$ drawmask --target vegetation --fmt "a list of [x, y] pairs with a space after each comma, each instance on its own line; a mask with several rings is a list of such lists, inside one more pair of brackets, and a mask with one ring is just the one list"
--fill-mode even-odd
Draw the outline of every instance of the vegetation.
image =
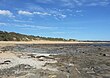
[[77, 41], [74, 39], [69, 39], [69, 40], [62, 38], [58, 38], [44, 37], [36, 36], [30, 35], [26, 35], [13, 32], [0, 31], [0, 41], [28, 41], [39, 40], [43, 40], [56, 41]]

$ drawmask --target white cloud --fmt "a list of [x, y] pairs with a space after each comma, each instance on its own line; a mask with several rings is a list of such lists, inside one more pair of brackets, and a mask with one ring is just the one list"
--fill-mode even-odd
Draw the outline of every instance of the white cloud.
[[62, 19], [63, 18], [66, 18], [68, 16], [61, 14]]
[[26, 29], [39, 30], [48, 30], [57, 29], [57, 27], [46, 26], [40, 25], [27, 24], [16, 24], [10, 23], [6, 23], [6, 25], [11, 26], [13, 26], [21, 28]]
[[110, 4], [110, 2], [104, 1], [106, 2], [102, 2], [98, 3], [102, 6], [105, 6]]
[[20, 10], [19, 12], [18, 10], [18, 14], [25, 15], [32, 15], [32, 13], [28, 11], [24, 11]]
[[74, 8], [77, 6], [82, 6], [83, 4], [82, 0], [61, 0], [61, 3], [63, 4], [61, 4], [63, 7]]
[[33, 14], [44, 15], [50, 15], [48, 16], [52, 15], [46, 12], [33, 12]]
[[84, 6], [106, 6], [110, 4], [109, 0], [61, 0], [61, 5], [64, 7], [72, 8]]
[[97, 6], [99, 4], [95, 3], [89, 3], [91, 4], [87, 4], [87, 6]]
[[4, 26], [8, 24], [1, 22], [0, 21], [0, 26]]
[[45, 15], [43, 16], [48, 15], [52, 15], [46, 12], [39, 12], [35, 11], [35, 12], [24, 11], [20, 10], [19, 12], [18, 10], [18, 14], [25, 15]]
[[36, 0], [36, 2], [43, 3], [53, 3], [55, 1], [51, 0]]
[[15, 19], [12, 21], [17, 22], [26, 23], [27, 22], [31, 22], [33, 21], [23, 20], [19, 20]]
[[57, 9], [53, 10], [49, 10], [49, 12], [51, 15], [52, 16], [56, 19], [59, 19], [57, 20], [62, 19], [63, 19], [67, 17], [67, 14], [65, 14], [65, 10]]
[[76, 10], [76, 13], [81, 13], [83, 11], [81, 10]]
[[0, 10], [0, 15], [11, 16], [13, 16], [13, 12], [12, 14], [9, 10]]
[[67, 17], [67, 15], [61, 14], [54, 14], [53, 17], [58, 20], [62, 20]]
[[51, 16], [58, 19], [62, 19], [67, 17], [67, 15], [66, 15], [54, 10], [55, 11], [51, 10], [50, 10], [43, 12], [36, 11], [32, 12], [26, 11], [20, 11], [22, 10], [18, 11], [18, 14], [25, 15], [34, 15], [47, 16]]
[[83, 5], [82, 1], [78, 0], [73, 0], [73, 2], [79, 6]]
[[57, 27], [47, 26], [39, 25], [27, 24], [20, 24], [12, 23], [8, 23], [0, 22], [0, 26], [4, 26], [11, 27], [12, 26], [25, 29], [40, 30], [50, 30], [57, 29]]
[[86, 5], [89, 6], [106, 6], [110, 4], [110, 2], [105, 1], [101, 2], [102, 1], [98, 2], [92, 2]]
[[84, 6], [106, 6], [110, 4], [109, 0], [97, 0], [89, 1], [85, 0], [84, 2], [83, 0]]
[[45, 26], [37, 25], [24, 24], [23, 26], [22, 24], [23, 27], [35, 29], [50, 29], [48, 30], [52, 29], [55, 29], [56, 27]]

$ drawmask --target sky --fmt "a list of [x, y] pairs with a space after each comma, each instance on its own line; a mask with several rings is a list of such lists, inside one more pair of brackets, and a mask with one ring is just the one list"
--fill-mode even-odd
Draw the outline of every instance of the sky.
[[2, 31], [15, 32], [25, 34], [33, 35], [37, 36], [52, 37], [64, 38], [69, 39], [69, 38], [81, 40], [110, 40], [110, 0], [0, 0], [0, 30]]

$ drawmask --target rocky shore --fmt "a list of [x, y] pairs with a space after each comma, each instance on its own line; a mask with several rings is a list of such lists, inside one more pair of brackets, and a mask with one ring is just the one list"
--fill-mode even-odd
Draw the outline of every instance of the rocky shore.
[[87, 44], [82, 43], [72, 44], [7, 44], [3, 43], [5, 44], [0, 44], [0, 78], [110, 78], [110, 44], [104, 43], [93, 43]]

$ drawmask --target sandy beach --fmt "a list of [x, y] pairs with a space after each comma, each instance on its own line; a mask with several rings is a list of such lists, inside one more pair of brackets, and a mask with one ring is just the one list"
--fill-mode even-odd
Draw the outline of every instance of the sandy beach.
[[47, 41], [41, 40], [39, 41], [0, 41], [0, 44], [4, 44], [2, 43], [7, 44], [75, 44], [82, 43], [86, 44], [97, 43], [109, 43], [107, 42], [81, 42], [73, 41], [75, 42], [71, 41]]

